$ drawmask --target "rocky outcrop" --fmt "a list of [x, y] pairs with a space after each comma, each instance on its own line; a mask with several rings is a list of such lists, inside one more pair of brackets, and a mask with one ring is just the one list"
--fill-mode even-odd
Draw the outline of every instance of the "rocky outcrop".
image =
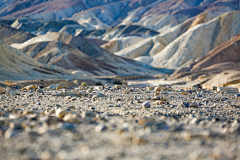
[[132, 60], [125, 59], [108, 53], [108, 52], [96, 46], [80, 37], [75, 37], [67, 34], [51, 32], [45, 35], [38, 36], [31, 39], [23, 43], [19, 44], [12, 44], [11, 46], [21, 50], [35, 59], [42, 63], [59, 66], [69, 70], [75, 70], [82, 73], [90, 76], [95, 75], [144, 75], [148, 72], [150, 74], [157, 73], [157, 71], [150, 70], [142, 67], [141, 65], [136, 63]]
[[192, 66], [191, 71], [201, 70], [203, 69], [211, 66], [218, 63], [231, 62], [239, 62], [240, 60], [240, 34], [239, 34], [235, 36], [228, 41], [218, 46], [211, 51], [205, 56], [204, 56]]
[[3, 42], [8, 43], [6, 44], [17, 43], [22, 43], [29, 39], [33, 38], [34, 37], [36, 36], [27, 32], [20, 31], [16, 29], [10, 27], [3, 24], [0, 24], [0, 41]]
[[33, 59], [27, 55], [16, 49], [11, 47], [10, 46], [6, 44], [1, 42], [0, 45], [0, 58], [0, 80], [20, 80], [41, 79], [72, 79], [77, 77], [73, 75], [72, 74], [72, 73], [62, 68], [55, 66], [43, 64]]
[[222, 87], [224, 86], [237, 85], [237, 83], [239, 88], [240, 78], [239, 74], [240, 68], [240, 35], [238, 34], [232, 38], [228, 41], [223, 43], [212, 50], [206, 55], [202, 57], [198, 60], [190, 65], [189, 67], [181, 68], [177, 70], [171, 75], [169, 79], [175, 79], [191, 77], [190, 79], [193, 80], [204, 83], [204, 87], [210, 88], [213, 86], [217, 86]]
[[[218, 15], [220, 13], [205, 12], [201, 14], [195, 17], [191, 18], [176, 26], [168, 30], [161, 34], [159, 34], [153, 37], [148, 38], [148, 40], [145, 39], [141, 41], [137, 40], [139, 41], [133, 45], [130, 46], [123, 50], [120, 49], [117, 53], [116, 50], [117, 47], [119, 42], [124, 43], [124, 40], [118, 39], [118, 44], [114, 41], [107, 43], [115, 49], [109, 51], [111, 51], [111, 52], [115, 51], [116, 53], [114, 54], [128, 58], [133, 58], [139, 59], [136, 57], [141, 56], [151, 56], [147, 59], [152, 59], [151, 57], [160, 52], [168, 45], [184, 33], [186, 32], [195, 26], [209, 21]], [[148, 43], [147, 50], [146, 48], [146, 40]], [[106, 46], [103, 47], [107, 48]], [[114, 44], [116, 45], [111, 45]]]
[[196, 59], [205, 55], [211, 50], [222, 43], [229, 40], [232, 37], [239, 33], [240, 29], [240, 18], [239, 20], [240, 12], [235, 10], [234, 12], [226, 13], [206, 23], [198, 25], [189, 30], [183, 34], [166, 47], [162, 51], [157, 54], [153, 56], [153, 60], [151, 63], [152, 66], [157, 67], [165, 67], [173, 69], [177, 69], [179, 67], [187, 66], [196, 60]]

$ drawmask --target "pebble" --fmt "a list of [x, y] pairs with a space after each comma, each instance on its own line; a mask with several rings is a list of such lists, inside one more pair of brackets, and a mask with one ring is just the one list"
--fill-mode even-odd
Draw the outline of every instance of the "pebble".
[[67, 114], [63, 117], [63, 121], [74, 123], [79, 123], [83, 122], [83, 121], [79, 115], [77, 114], [67, 113], [69, 114]]
[[217, 91], [217, 86], [213, 86], [212, 89], [212, 90]]
[[14, 95], [12, 96], [17, 95], [21, 95], [21, 92], [19, 91], [14, 91], [10, 93], [12, 94], [10, 95]]
[[96, 132], [101, 132], [107, 129], [107, 127], [105, 125], [101, 124], [100, 124], [96, 126], [95, 129]]
[[47, 88], [47, 90], [56, 90], [56, 88], [60, 85], [58, 84], [51, 84], [53, 85], [49, 85]]
[[0, 87], [0, 94], [5, 94], [6, 93], [6, 89], [4, 87]]
[[188, 93], [186, 92], [182, 92], [182, 95], [188, 95]]
[[55, 114], [57, 115], [55, 116], [62, 119], [68, 112], [63, 109], [59, 108], [57, 109]]
[[4, 134], [4, 138], [7, 139], [9, 139], [17, 135], [17, 133], [12, 129], [10, 128], [6, 130]]
[[131, 92], [128, 88], [127, 90], [124, 90], [123, 94], [129, 94]]
[[235, 97], [237, 99], [239, 99], [240, 98], [240, 94], [236, 94]]
[[62, 83], [60, 84], [58, 84], [56, 88], [57, 90], [64, 89], [69, 89], [69, 86], [65, 85], [67, 84]]
[[36, 92], [41, 93], [43, 93], [43, 90], [41, 89], [37, 89]]
[[151, 106], [149, 101], [146, 101], [142, 103], [142, 106], [145, 108], [150, 108]]
[[193, 107], [197, 107], [195, 108], [199, 107], [199, 104], [195, 102], [192, 103], [188, 106]]

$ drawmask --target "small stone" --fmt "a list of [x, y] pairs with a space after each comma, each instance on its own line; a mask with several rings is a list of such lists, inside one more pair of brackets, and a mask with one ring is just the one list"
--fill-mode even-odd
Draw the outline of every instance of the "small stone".
[[161, 98], [162, 97], [156, 96], [151, 99], [152, 100], [160, 100]]
[[42, 85], [38, 86], [38, 89], [43, 89], [44, 87], [45, 86], [40, 86]]
[[9, 125], [10, 128], [15, 129], [19, 129], [19, 130], [23, 129], [21, 123], [17, 122], [10, 122]]
[[83, 122], [83, 121], [80, 116], [76, 114], [69, 113], [67, 114], [63, 117], [63, 121], [65, 121], [73, 123], [79, 123]]
[[120, 85], [116, 85], [115, 84], [114, 89], [116, 89], [116, 90], [121, 88]]
[[154, 105], [167, 104], [167, 102], [165, 101], [156, 101], [154, 104]]
[[146, 101], [142, 103], [142, 106], [145, 108], [150, 108], [151, 106], [149, 102], [150, 101]]
[[29, 85], [24, 87], [20, 90], [24, 91], [27, 90], [29, 91], [30, 90], [35, 90], [35, 85]]
[[64, 110], [60, 108], [57, 109], [55, 114], [57, 115], [55, 116], [62, 119], [68, 112], [67, 112]]
[[148, 90], [154, 90], [156, 88], [154, 87], [148, 87]]
[[56, 87], [57, 90], [64, 89], [69, 89], [69, 88], [66, 84], [62, 83], [60, 84]]
[[21, 115], [19, 114], [10, 114], [9, 117], [9, 119], [17, 119], [21, 117]]
[[182, 95], [188, 95], [188, 93], [184, 91], [183, 93], [182, 91]]
[[46, 122], [46, 123], [48, 126], [53, 125], [55, 125], [59, 123], [60, 122], [61, 122], [63, 121], [59, 118], [54, 116], [44, 116], [46, 117], [42, 118], [42, 121]]
[[236, 94], [235, 97], [236, 99], [240, 99], [240, 94]]
[[41, 159], [46, 160], [51, 159], [51, 152], [47, 151], [43, 151], [41, 154]]
[[124, 91], [123, 94], [129, 94], [130, 93], [130, 89], [129, 91], [128, 89]]
[[132, 140], [132, 144], [136, 145], [140, 145], [148, 143], [147, 142], [147, 140], [145, 138], [141, 137], [133, 137]]
[[69, 99], [71, 99], [71, 96], [66, 96], [67, 101]]
[[51, 84], [53, 85], [49, 85], [47, 88], [47, 90], [54, 90], [58, 87], [56, 86], [59, 86], [59, 84]]
[[23, 115], [35, 114], [34, 113], [33, 111], [25, 110], [23, 113]]
[[90, 154], [89, 153], [90, 150], [88, 146], [83, 146], [81, 149], [81, 153], [84, 155]]
[[106, 95], [101, 93], [98, 93], [97, 96], [100, 97], [106, 97]]
[[4, 134], [4, 138], [7, 139], [9, 139], [17, 135], [17, 133], [12, 129], [10, 128], [6, 130]]
[[162, 86], [157, 86], [159, 87], [155, 87], [154, 91], [161, 91]]
[[36, 92], [39, 93], [43, 93], [43, 90], [41, 89], [37, 89]]
[[199, 104], [195, 102], [192, 103], [188, 106], [198, 108], [199, 106]]
[[13, 91], [15, 92], [11, 92], [11, 95], [15, 96], [16, 95], [21, 95], [21, 92], [19, 91]]
[[202, 89], [202, 85], [200, 84], [195, 84], [195, 86], [194, 84], [192, 88], [195, 89]]
[[190, 105], [190, 104], [186, 102], [182, 102], [181, 106], [184, 107], [189, 107]]
[[215, 85], [214, 87], [213, 85], [212, 90], [217, 91], [217, 87]]
[[5, 94], [6, 93], [6, 89], [4, 87], [0, 87], [0, 94]]
[[87, 86], [89, 85], [85, 82], [83, 82], [82, 81], [81, 86]]
[[97, 132], [101, 132], [107, 129], [107, 127], [105, 125], [101, 124], [99, 124], [99, 125], [95, 127], [95, 131]]

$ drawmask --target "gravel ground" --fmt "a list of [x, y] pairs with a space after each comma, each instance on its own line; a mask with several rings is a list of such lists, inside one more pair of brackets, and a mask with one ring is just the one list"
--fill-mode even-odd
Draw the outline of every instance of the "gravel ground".
[[237, 93], [217, 92], [213, 90], [208, 90], [202, 89], [200, 84], [188, 89], [177, 89], [162, 86], [154, 87], [100, 86], [82, 86], [70, 89], [64, 84], [58, 85], [51, 85], [47, 87], [39, 86], [28, 86], [20, 90], [15, 90], [8, 88], [0, 88], [0, 97], [0, 151], [1, 159], [77, 159], [97, 159], [101, 160], [110, 159], [133, 159], [137, 160], [146, 159], [188, 159], [192, 160], [203, 159], [240, 159], [240, 127], [239, 123], [240, 119], [240, 105]]

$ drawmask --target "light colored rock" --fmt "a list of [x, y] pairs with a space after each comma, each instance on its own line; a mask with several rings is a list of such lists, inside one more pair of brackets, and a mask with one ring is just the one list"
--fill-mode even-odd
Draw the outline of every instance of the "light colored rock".
[[62, 83], [60, 84], [56, 87], [57, 90], [64, 89], [69, 89], [69, 86], [65, 85], [67, 84]]
[[124, 49], [118, 52], [114, 53], [116, 55], [123, 57], [132, 59], [136, 58], [140, 56], [146, 56], [150, 54], [148, 52], [152, 45], [151, 37], [147, 39], [143, 40], [135, 44], [130, 47]]
[[73, 123], [79, 123], [83, 122], [83, 121], [79, 115], [70, 113], [68, 113], [63, 117], [63, 121], [65, 121]]
[[59, 108], [58, 108], [55, 113], [57, 115], [55, 116], [62, 119], [68, 112], [63, 109]]
[[6, 93], [6, 89], [4, 87], [0, 87], [0, 94], [5, 94]]
[[[207, 54], [210, 50], [224, 42], [228, 40], [232, 37], [239, 33], [240, 27], [240, 21], [238, 17], [240, 16], [240, 11], [233, 11], [235, 12], [226, 13], [222, 15], [217, 17], [210, 21], [206, 23], [201, 24], [194, 27], [189, 30], [176, 39], [159, 53], [153, 56], [153, 60], [151, 63], [152, 66], [157, 67], [165, 67], [171, 69], [176, 69], [179, 67], [183, 67], [188, 65], [193, 62], [198, 58]], [[221, 26], [217, 25], [220, 23], [222, 24]], [[207, 37], [213, 37], [211, 38], [205, 38]], [[214, 39], [214, 41], [211, 40]]]

